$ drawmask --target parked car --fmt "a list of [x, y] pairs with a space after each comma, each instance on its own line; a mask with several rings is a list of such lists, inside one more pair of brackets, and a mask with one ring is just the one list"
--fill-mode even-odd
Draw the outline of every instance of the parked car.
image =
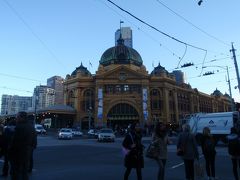
[[44, 128], [41, 124], [35, 124], [35, 130], [37, 134], [46, 134], [46, 130]]
[[99, 142], [103, 141], [107, 141], [114, 142], [115, 140], [115, 136], [113, 130], [108, 128], [105, 128], [101, 129], [98, 135], [98, 140]]
[[83, 134], [81, 131], [76, 128], [72, 128], [73, 137], [74, 136], [82, 136]]
[[59, 130], [58, 137], [60, 139], [72, 139], [73, 138], [73, 134], [72, 129], [68, 128], [63, 128]]
[[89, 137], [98, 138], [99, 130], [95, 129], [90, 129], [87, 134], [88, 134]]

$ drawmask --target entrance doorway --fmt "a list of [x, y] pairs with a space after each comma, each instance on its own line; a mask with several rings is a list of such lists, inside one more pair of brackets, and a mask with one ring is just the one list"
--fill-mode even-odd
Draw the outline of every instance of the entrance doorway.
[[107, 118], [107, 125], [110, 129], [111, 128], [116, 131], [120, 131], [125, 130], [128, 126], [130, 124], [135, 122], [139, 122], [139, 115], [136, 109], [132, 106], [126, 103], [120, 103], [112, 107], [108, 113]]

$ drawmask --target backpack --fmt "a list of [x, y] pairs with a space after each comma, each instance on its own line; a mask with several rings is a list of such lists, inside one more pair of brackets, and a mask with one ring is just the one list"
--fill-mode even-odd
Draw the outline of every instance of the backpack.
[[207, 154], [212, 153], [216, 152], [215, 151], [215, 146], [213, 141], [212, 138], [206, 138], [206, 139], [204, 143], [204, 150]]
[[228, 144], [228, 153], [233, 156], [240, 156], [240, 141], [238, 137], [231, 139], [229, 139]]

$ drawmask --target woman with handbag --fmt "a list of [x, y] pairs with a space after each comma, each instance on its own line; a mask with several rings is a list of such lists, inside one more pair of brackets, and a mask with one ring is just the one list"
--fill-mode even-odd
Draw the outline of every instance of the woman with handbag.
[[131, 172], [132, 168], [135, 168], [136, 170], [137, 176], [137, 180], [142, 180], [142, 174], [141, 170], [144, 166], [143, 152], [144, 146], [142, 145], [141, 138], [142, 140], [141, 130], [139, 126], [136, 126], [136, 124], [132, 124], [130, 127], [129, 133], [126, 135], [124, 139], [122, 144], [123, 148], [127, 149], [129, 150], [127, 154], [125, 155], [124, 164], [126, 168], [126, 170], [124, 176], [124, 180], [128, 180], [128, 178]]
[[177, 155], [181, 156], [184, 161], [185, 171], [185, 175], [187, 180], [194, 180], [194, 161], [195, 159], [199, 160], [199, 156], [197, 144], [195, 137], [190, 131], [190, 126], [187, 124], [183, 126], [183, 131], [179, 136], [177, 146], [177, 150], [178, 152], [182, 152], [180, 155], [180, 153]]
[[159, 122], [158, 122], [155, 127], [155, 129], [153, 134], [152, 143], [153, 141], [156, 148], [158, 151], [158, 156], [156, 160], [157, 163], [159, 168], [158, 173], [158, 180], [164, 180], [165, 174], [165, 168], [167, 157], [167, 146], [170, 142], [167, 135], [166, 126]]

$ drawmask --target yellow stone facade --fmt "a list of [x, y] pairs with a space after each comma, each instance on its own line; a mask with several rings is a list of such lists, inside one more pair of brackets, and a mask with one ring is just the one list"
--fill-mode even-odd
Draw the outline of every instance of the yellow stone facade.
[[[112, 55], [108, 57], [102, 57], [96, 74], [92, 74], [81, 64], [71, 75], [67, 75], [64, 84], [64, 100], [65, 104], [74, 107], [77, 112], [74, 123], [79, 125], [83, 128], [113, 126], [117, 124], [129, 124], [130, 122], [137, 121], [142, 125], [151, 124], [155, 121], [160, 121], [169, 124], [176, 124], [187, 115], [199, 112], [223, 112], [231, 110], [231, 103], [229, 97], [221, 94], [218, 90], [212, 95], [205, 94], [193, 88], [189, 85], [184, 83], [180, 84], [176, 83], [175, 77], [161, 66], [156, 67], [152, 73], [148, 73], [144, 65], [139, 62], [140, 57], [137, 58], [131, 57], [131, 53], [126, 56], [122, 56], [129, 58], [125, 61], [123, 57]], [[122, 47], [125, 45], [118, 45], [117, 49], [110, 49], [116, 53], [125, 53], [130, 48]]]

